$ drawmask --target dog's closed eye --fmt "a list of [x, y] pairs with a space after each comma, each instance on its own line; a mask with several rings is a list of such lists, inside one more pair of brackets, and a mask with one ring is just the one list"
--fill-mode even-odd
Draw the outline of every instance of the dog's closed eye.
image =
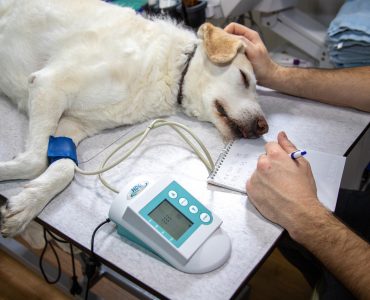
[[249, 79], [245, 73], [241, 70], [239, 70], [243, 81], [245, 87], [248, 89], [250, 85], [249, 83]]
[[227, 114], [224, 108], [217, 99], [215, 102], [215, 106], [217, 110], [217, 111], [221, 117], [227, 117]]

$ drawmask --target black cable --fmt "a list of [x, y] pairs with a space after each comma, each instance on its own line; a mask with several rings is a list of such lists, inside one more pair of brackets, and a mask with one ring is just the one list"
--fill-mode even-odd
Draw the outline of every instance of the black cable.
[[[52, 242], [47, 240], [46, 232], [55, 240], [61, 243], [68, 243], [68, 242], [58, 238], [52, 233], [44, 228], [43, 227], [43, 232], [45, 244], [39, 259], [39, 264], [40, 270], [46, 282], [50, 284], [55, 284], [60, 280], [61, 276], [61, 266], [58, 254], [57, 253]], [[87, 277], [87, 282], [85, 294], [85, 299], [87, 299], [90, 285], [90, 281], [94, 274], [99, 263], [96, 259], [94, 251], [94, 246], [95, 236], [98, 230], [104, 225], [112, 221], [108, 218], [98, 225], [93, 232], [91, 239], [91, 251], [92, 255], [86, 263], [86, 268], [85, 272]], [[44, 256], [49, 245], [52, 250], [57, 262], [57, 268], [58, 272], [56, 277], [54, 280], [50, 280], [47, 276], [44, 270], [43, 263]], [[82, 292], [82, 288], [78, 283], [76, 272], [73, 247], [69, 242], [71, 255], [73, 276], [72, 277], [72, 286], [70, 290], [72, 295], [79, 294]]]
[[[69, 243], [71, 255], [72, 265], [72, 285], [70, 291], [71, 295], [80, 294], [82, 290], [82, 289], [78, 282], [78, 278], [76, 274], [76, 270], [75, 266], [74, 255], [72, 244], [55, 236], [53, 233], [48, 230], [44, 228], [43, 229], [45, 245], [42, 252], [40, 256], [39, 263], [40, 270], [46, 282], [50, 284], [54, 284], [58, 282], [60, 280], [61, 276], [61, 266], [58, 254], [57, 253], [52, 242], [47, 240], [46, 233], [48, 233], [52, 238], [54, 240], [61, 243]], [[44, 270], [43, 265], [43, 261], [48, 245], [51, 248], [53, 252], [57, 262], [58, 268], [58, 274], [55, 280], [50, 280], [47, 276]]]
[[70, 291], [71, 294], [74, 295], [78, 294], [77, 295], [81, 294], [82, 290], [82, 288], [78, 282], [78, 278], [76, 274], [76, 270], [75, 266], [74, 255], [73, 247], [71, 243], [69, 243], [70, 247], [71, 258], [72, 262], [72, 273], [73, 271], [72, 280], [72, 285]]
[[45, 229], [48, 234], [55, 240], [61, 243], [70, 243], [66, 241], [61, 239], [53, 234], [53, 233], [46, 229]]
[[97, 226], [93, 232], [91, 239], [91, 244], [90, 248], [92, 256], [85, 262], [85, 274], [87, 277], [86, 290], [84, 299], [87, 300], [89, 291], [91, 278], [93, 277], [96, 271], [96, 267], [100, 265], [100, 264], [96, 258], [94, 251], [94, 246], [95, 236], [98, 230], [104, 225], [110, 222], [111, 221], [108, 217], [106, 220], [102, 222]]
[[107, 219], [98, 225], [95, 229], [92, 235], [91, 242], [91, 249], [90, 247], [93, 256], [95, 256], [94, 249], [94, 241], [96, 233], [102, 226], [110, 222], [111, 221], [108, 217]]
[[[59, 281], [59, 280], [61, 276], [61, 266], [59, 258], [54, 247], [52, 243], [47, 240], [46, 233], [47, 231], [44, 227], [43, 229], [43, 233], [44, 237], [45, 245], [40, 256], [39, 261], [39, 267], [42, 274], [46, 282], [50, 284], [54, 284]], [[57, 262], [57, 271], [58, 269], [57, 277], [53, 280], [49, 280], [44, 270], [43, 263], [43, 259], [48, 246], [49, 245], [53, 252]]]
[[72, 261], [72, 268], [73, 276], [77, 275], [76, 274], [75, 264], [74, 257], [74, 253], [72, 244], [71, 243], [69, 244], [70, 248], [71, 255]]

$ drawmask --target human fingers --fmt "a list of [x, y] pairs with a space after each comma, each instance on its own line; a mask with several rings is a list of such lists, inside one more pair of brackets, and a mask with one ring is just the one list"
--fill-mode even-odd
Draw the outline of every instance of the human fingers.
[[231, 34], [243, 36], [254, 43], [262, 41], [258, 33], [255, 31], [249, 28], [237, 23], [231, 23], [225, 27], [224, 30], [229, 33]]
[[[257, 206], [259, 202], [254, 200], [257, 198], [258, 201], [258, 199], [258, 193], [260, 182], [259, 176], [258, 173], [260, 171], [256, 170], [255, 170], [251, 176], [246, 182], [246, 192], [249, 198], [255, 206]], [[257, 189], [257, 193], [256, 191]]]
[[246, 186], [247, 194], [250, 196], [254, 195], [253, 194], [249, 195], [248, 190], [249, 189], [251, 189], [252, 185], [252, 181], [256, 182], [256, 177], [259, 177], [256, 175], [260, 172], [265, 172], [266, 168], [267, 170], [269, 166], [269, 160], [266, 154], [267, 153], [262, 153], [259, 157], [257, 161], [256, 169], [248, 179], [246, 183]]
[[256, 179], [255, 180], [256, 175], [254, 173], [247, 181], [245, 186], [247, 195], [252, 204], [258, 209], [258, 206], [259, 202], [255, 200], [259, 198], [257, 197], [255, 197], [256, 191], [255, 193], [256, 186], [257, 184], [255, 183]]
[[276, 142], [269, 142], [265, 144], [265, 149], [267, 156], [271, 157], [275, 157], [279, 155], [279, 154], [283, 152], [285, 153], [284, 149]]
[[241, 26], [238, 24], [233, 22], [229, 24], [223, 29], [227, 32], [227, 33], [237, 35], [243, 35], [244, 32], [246, 27], [242, 26]]
[[278, 143], [281, 147], [283, 149], [288, 153], [291, 153], [297, 151], [297, 149], [295, 145], [289, 140], [285, 132], [283, 130], [281, 133], [280, 131], [277, 138], [278, 142]]
[[[243, 44], [244, 45], [245, 53], [248, 56], [246, 57], [252, 56], [253, 59], [253, 54], [255, 53], [256, 49], [257, 46], [254, 44], [249, 40], [243, 36], [236, 36]], [[249, 55], [248, 54], [249, 52]]]

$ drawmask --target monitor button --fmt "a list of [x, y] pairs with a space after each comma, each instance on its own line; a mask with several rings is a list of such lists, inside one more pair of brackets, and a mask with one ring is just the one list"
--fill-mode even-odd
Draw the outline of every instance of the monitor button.
[[192, 205], [189, 207], [189, 211], [194, 214], [198, 212], [198, 208], [194, 205]]
[[175, 199], [177, 197], [177, 193], [173, 190], [171, 190], [168, 192], [168, 196], [173, 199]]
[[210, 219], [211, 219], [209, 214], [205, 213], [201, 213], [203, 214], [200, 214], [200, 218], [202, 222], [206, 223], [210, 221]]
[[179, 200], [179, 204], [182, 206], [187, 206], [188, 204], [188, 200], [185, 198], [180, 198]]

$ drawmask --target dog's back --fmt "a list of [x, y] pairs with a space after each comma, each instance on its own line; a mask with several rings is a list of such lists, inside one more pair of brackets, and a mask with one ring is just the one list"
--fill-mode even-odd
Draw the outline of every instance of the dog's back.
[[[41, 0], [35, 1], [18, 0], [1, 2], [0, 7], [0, 68], [4, 76], [0, 77], [0, 90], [27, 110], [28, 88], [29, 81], [33, 80], [31, 74], [43, 70], [39, 76], [63, 68], [63, 77], [58, 80], [59, 86], [76, 85], [69, 89], [80, 90], [71, 101], [71, 107], [75, 113], [88, 102], [89, 108], [99, 107], [103, 101], [106, 108], [112, 103], [112, 110], [117, 110], [116, 103], [125, 99], [139, 98], [149, 104], [160, 99], [171, 99], [177, 93], [178, 69], [183, 63], [179, 56], [189, 44], [192, 48], [196, 38], [194, 34], [163, 21], [151, 22], [135, 14], [133, 10], [109, 5], [99, 0], [86, 0], [82, 1], [68, 0]], [[163, 113], [173, 113], [173, 106], [171, 102], [171, 110]], [[116, 85], [111, 82], [117, 81]]]

